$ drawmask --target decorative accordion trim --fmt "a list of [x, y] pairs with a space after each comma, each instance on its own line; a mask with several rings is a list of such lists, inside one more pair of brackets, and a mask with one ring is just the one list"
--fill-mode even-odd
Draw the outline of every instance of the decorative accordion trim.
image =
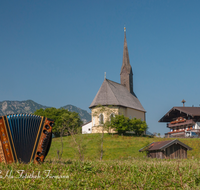
[[6, 163], [5, 158], [2, 145], [1, 140], [0, 143], [0, 162], [1, 162], [5, 163], [5, 161]]

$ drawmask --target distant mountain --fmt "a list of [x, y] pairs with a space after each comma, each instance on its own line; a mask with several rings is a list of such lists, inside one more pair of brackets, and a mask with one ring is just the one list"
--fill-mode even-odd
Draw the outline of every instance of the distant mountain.
[[80, 116], [82, 121], [85, 123], [89, 122], [90, 120], [91, 122], [91, 114], [89, 113], [85, 110], [83, 110], [75, 106], [71, 105], [67, 105], [61, 108], [67, 109], [72, 112], [76, 112], [79, 113]]
[[[6, 101], [0, 102], [0, 116], [11, 114], [24, 113], [33, 113], [38, 109], [42, 108], [44, 109], [49, 107], [45, 106], [44, 106], [35, 102], [31, 100], [27, 100], [25, 101]], [[71, 105], [67, 105], [62, 107], [63, 108], [73, 112], [73, 111], [78, 113], [79, 114], [81, 118], [84, 123], [89, 122], [91, 119], [91, 115], [85, 110], [83, 110], [75, 106]]]
[[44, 108], [44, 109], [48, 107], [46, 106], [44, 106], [35, 102], [31, 100], [28, 100], [24, 101], [6, 101], [0, 102], [0, 115], [14, 114], [21, 113], [32, 113], [36, 111], [37, 109]]

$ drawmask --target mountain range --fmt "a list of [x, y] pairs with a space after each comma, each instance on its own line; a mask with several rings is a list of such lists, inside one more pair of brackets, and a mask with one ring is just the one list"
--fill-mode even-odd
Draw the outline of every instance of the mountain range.
[[[37, 109], [44, 108], [42, 109], [48, 108], [50, 107], [46, 106], [37, 103], [31, 100], [27, 100], [25, 101], [4, 101], [0, 102], [0, 116], [11, 114], [24, 113], [34, 113]], [[80, 117], [83, 122], [83, 123], [87, 123], [87, 122], [91, 121], [91, 114], [89, 113], [85, 110], [83, 110], [75, 106], [71, 105], [67, 105], [60, 108], [68, 109], [68, 110], [73, 112], [73, 111], [78, 113]]]

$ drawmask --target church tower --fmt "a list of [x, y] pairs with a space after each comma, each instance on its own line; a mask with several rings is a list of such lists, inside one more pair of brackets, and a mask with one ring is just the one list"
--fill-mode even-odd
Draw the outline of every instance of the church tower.
[[126, 38], [126, 29], [124, 26], [124, 42], [123, 57], [123, 61], [120, 74], [120, 78], [121, 84], [125, 86], [127, 88], [129, 92], [135, 96], [135, 95], [133, 91], [133, 75], [132, 68], [130, 64], [128, 50]]
[[[104, 129], [102, 124], [109, 120], [114, 115], [119, 115], [123, 114], [124, 116], [132, 119], [135, 118], [145, 121], [145, 114], [146, 112], [139, 100], [136, 96], [133, 90], [133, 75], [132, 68], [130, 64], [127, 44], [126, 37], [126, 28], [124, 28], [124, 42], [123, 57], [123, 61], [120, 74], [121, 83], [118, 83], [105, 78], [100, 88], [92, 102], [89, 107], [91, 110], [91, 120], [90, 124], [86, 124], [82, 127], [84, 133], [98, 133], [103, 133], [101, 132], [107, 133], [108, 131]], [[103, 111], [99, 105], [103, 106], [105, 108]], [[112, 132], [115, 133], [116, 131], [111, 128]], [[88, 128], [86, 125], [89, 125]]]

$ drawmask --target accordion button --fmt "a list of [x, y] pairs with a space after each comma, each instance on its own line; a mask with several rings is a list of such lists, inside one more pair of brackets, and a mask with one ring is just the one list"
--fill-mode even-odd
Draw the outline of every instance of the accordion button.
[[47, 125], [44, 127], [47, 129], [51, 128]]
[[37, 155], [40, 156], [43, 154], [41, 152], [37, 152]]
[[42, 160], [38, 157], [36, 157], [36, 159], [38, 162]]
[[48, 134], [48, 131], [47, 130], [43, 130], [43, 131], [44, 134]]

